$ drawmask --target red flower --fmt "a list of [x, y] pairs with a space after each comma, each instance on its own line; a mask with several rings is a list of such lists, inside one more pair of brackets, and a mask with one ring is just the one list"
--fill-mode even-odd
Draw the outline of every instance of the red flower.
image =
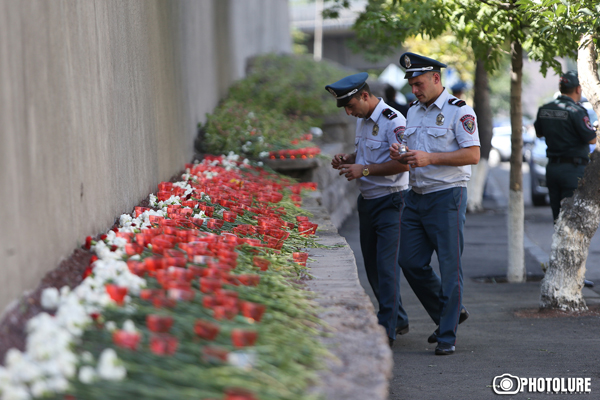
[[254, 256], [253, 259], [253, 264], [262, 271], [266, 271], [268, 268], [271, 262], [270, 261], [260, 257]]
[[245, 317], [253, 319], [255, 321], [260, 322], [261, 319], [266, 309], [265, 305], [260, 304], [247, 301], [240, 301], [240, 308], [242, 313]]
[[118, 305], [122, 305], [124, 300], [124, 297], [127, 295], [128, 291], [127, 287], [123, 287], [112, 284], [108, 284], [104, 287], [111, 298], [111, 299], [115, 301]]
[[150, 348], [153, 353], [159, 355], [170, 355], [174, 354], [177, 349], [178, 345], [178, 341], [176, 337], [172, 335], [166, 334], [162, 334], [158, 335], [152, 335], [150, 339]]
[[232, 342], [235, 347], [240, 347], [253, 346], [257, 339], [258, 334], [255, 330], [251, 330], [234, 328], [231, 332], [231, 336]]
[[154, 314], [150, 314], [146, 316], [146, 322], [148, 329], [154, 332], [165, 333], [170, 330], [173, 323], [173, 318], [170, 316], [163, 316]]
[[85, 240], [84, 248], [88, 250], [91, 248], [92, 242], [92, 238], [91, 236], [87, 236]]
[[194, 332], [200, 337], [207, 340], [214, 340], [218, 334], [220, 330], [220, 326], [216, 324], [202, 319], [198, 319], [195, 323], [194, 328]]
[[130, 332], [122, 330], [117, 330], [113, 332], [113, 342], [118, 346], [124, 348], [133, 350], [137, 350], [141, 336], [138, 332]]
[[251, 392], [247, 390], [239, 388], [229, 388], [225, 390], [225, 396], [224, 400], [258, 400], [258, 398], [254, 396], [255, 395]]

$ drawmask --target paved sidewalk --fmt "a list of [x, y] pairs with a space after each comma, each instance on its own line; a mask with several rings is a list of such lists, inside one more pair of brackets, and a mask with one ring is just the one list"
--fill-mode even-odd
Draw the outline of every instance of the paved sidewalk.
[[[394, 372], [390, 387], [390, 399], [476, 399], [507, 398], [523, 399], [600, 398], [600, 317], [520, 318], [515, 315], [516, 310], [537, 308], [540, 294], [540, 281], [520, 284], [494, 283], [483, 283], [475, 278], [483, 276], [502, 276], [506, 274], [507, 256], [507, 222], [506, 209], [491, 196], [484, 201], [486, 212], [479, 214], [467, 214], [463, 259], [464, 287], [464, 303], [471, 313], [470, 318], [458, 328], [457, 353], [451, 356], [434, 356], [434, 347], [425, 340], [436, 328], [404, 279], [401, 286], [402, 299], [410, 319], [410, 333], [397, 338], [394, 348]], [[491, 386], [493, 378], [506, 373], [527, 378], [565, 378], [574, 377], [591, 378], [591, 395], [577, 394], [569, 395], [521, 392], [513, 396], [508, 395], [500, 396], [493, 392]], [[356, 254], [360, 282], [374, 301], [366, 279], [358, 239], [358, 226], [355, 217], [349, 219], [340, 230]], [[531, 246], [526, 253], [526, 266], [529, 275], [542, 275], [539, 262]], [[600, 303], [600, 295], [586, 288], [584, 295], [589, 306]]]

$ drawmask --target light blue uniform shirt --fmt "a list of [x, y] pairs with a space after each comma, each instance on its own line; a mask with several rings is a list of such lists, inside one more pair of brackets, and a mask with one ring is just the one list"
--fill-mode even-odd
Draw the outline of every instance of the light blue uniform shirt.
[[[390, 147], [392, 143], [400, 143], [406, 124], [406, 120], [402, 114], [389, 106], [381, 99], [369, 118], [362, 118], [357, 121], [355, 144], [356, 156], [356, 163], [366, 165], [379, 164], [390, 161]], [[362, 177], [357, 180], [361, 193], [365, 199], [372, 199], [382, 197], [408, 188], [408, 172], [386, 176], [372, 176]], [[377, 123], [378, 127], [377, 135], [373, 129]]]
[[[472, 108], [468, 105], [458, 106], [459, 100], [452, 96], [444, 89], [440, 96], [427, 108], [419, 102], [409, 108], [407, 115], [407, 125], [404, 138], [409, 150], [420, 150], [432, 153], [451, 152], [463, 148], [475, 146], [480, 146], [476, 117]], [[471, 174], [471, 165], [457, 167], [453, 166], [428, 165], [424, 167], [410, 168], [410, 185], [412, 190], [420, 194], [426, 194], [454, 187], [466, 187]]]

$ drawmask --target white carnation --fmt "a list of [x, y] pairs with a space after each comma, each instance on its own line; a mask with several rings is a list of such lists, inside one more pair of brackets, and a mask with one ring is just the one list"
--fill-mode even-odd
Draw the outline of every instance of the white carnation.
[[109, 380], [114, 380], [116, 381], [124, 379], [126, 375], [126, 370], [122, 363], [118, 358], [114, 349], [108, 348], [102, 352], [99, 360], [97, 368], [98, 374], [102, 379]]
[[60, 298], [60, 294], [57, 288], [50, 287], [43, 290], [41, 294], [41, 304], [44, 309], [51, 310], [58, 308]]

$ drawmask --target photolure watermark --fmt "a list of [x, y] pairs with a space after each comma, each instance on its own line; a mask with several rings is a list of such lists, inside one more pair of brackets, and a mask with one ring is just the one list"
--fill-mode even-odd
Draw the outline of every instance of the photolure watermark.
[[574, 378], [548, 378], [536, 377], [522, 378], [506, 373], [493, 378], [492, 385], [493, 390], [496, 394], [503, 395], [513, 395], [520, 392], [535, 393], [570, 394], [586, 394], [591, 393], [591, 378], [576, 377]]

